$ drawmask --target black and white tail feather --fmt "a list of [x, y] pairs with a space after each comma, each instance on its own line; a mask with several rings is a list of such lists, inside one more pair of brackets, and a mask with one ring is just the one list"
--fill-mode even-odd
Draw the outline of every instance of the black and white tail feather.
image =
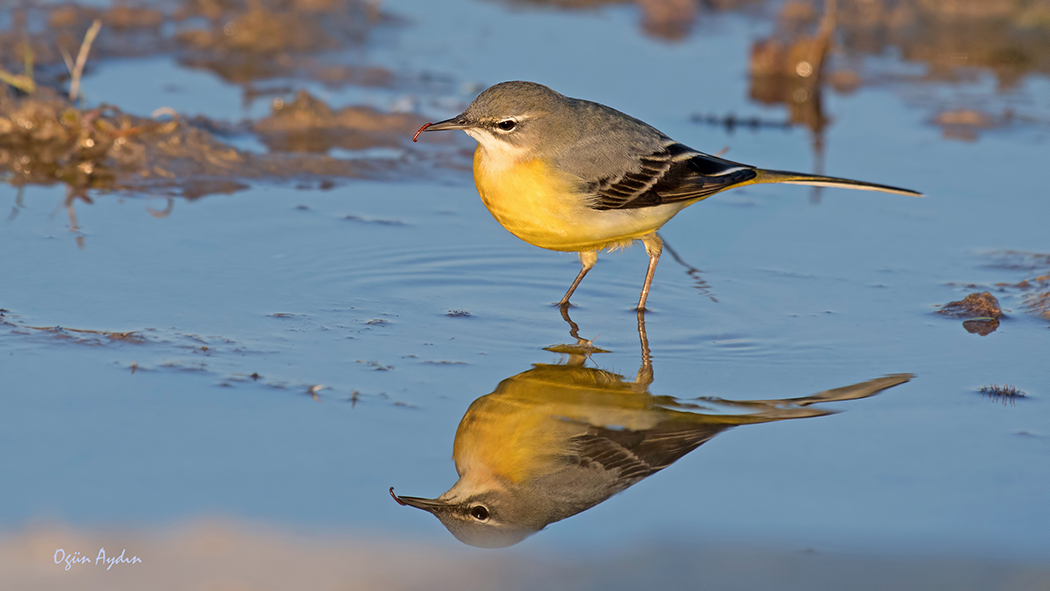
[[599, 210], [644, 208], [687, 201], [694, 202], [731, 188], [745, 185], [774, 183], [834, 187], [894, 193], [918, 197], [923, 195], [911, 190], [885, 185], [836, 177], [784, 171], [761, 169], [700, 152], [679, 143], [669, 143], [661, 150], [640, 159], [640, 169], [614, 178], [606, 178], [591, 184], [590, 191], [595, 197], [592, 207]]

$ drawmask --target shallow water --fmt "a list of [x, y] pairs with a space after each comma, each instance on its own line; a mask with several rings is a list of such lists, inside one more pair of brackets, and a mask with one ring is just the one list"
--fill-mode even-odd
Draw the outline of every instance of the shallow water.
[[[76, 202], [72, 229], [62, 186], [0, 187], [0, 208], [12, 208], [0, 236], [2, 400], [0, 532], [31, 532], [41, 522], [93, 531], [116, 527], [156, 528], [211, 517], [373, 540], [442, 552], [459, 545], [433, 517], [393, 503], [386, 491], [434, 498], [457, 480], [450, 454], [457, 425], [471, 402], [538, 363], [566, 363], [566, 356], [543, 348], [575, 341], [554, 303], [579, 269], [574, 255], [540, 250], [517, 240], [494, 222], [476, 197], [469, 171], [469, 138], [438, 142], [430, 134], [377, 157], [392, 157], [404, 180], [340, 180], [324, 191], [316, 179], [249, 181], [250, 189], [196, 200], [93, 191], [93, 203]], [[1046, 502], [1050, 494], [1047, 320], [1025, 311], [1021, 290], [995, 286], [1047, 274], [1046, 254], [1050, 249], [1044, 176], [1050, 135], [1050, 79], [1034, 73], [1005, 91], [979, 70], [970, 82], [887, 80], [844, 94], [825, 91], [824, 169], [827, 173], [919, 189], [926, 198], [790, 186], [751, 187], [721, 194], [686, 210], [661, 231], [665, 240], [698, 274], [665, 255], [657, 272], [645, 325], [655, 378], [648, 392], [683, 399], [710, 396], [739, 400], [798, 397], [895, 373], [914, 373], [916, 379], [868, 399], [837, 403], [838, 415], [744, 427], [725, 434], [621, 494], [526, 540], [507, 555], [590, 560], [670, 545], [848, 553], [868, 557], [983, 559], [999, 565], [1050, 563]], [[363, 103], [386, 110], [408, 106], [432, 120], [454, 115], [480, 87], [506, 79], [535, 79], [571, 96], [598, 100], [652, 123], [685, 144], [776, 169], [813, 170], [812, 136], [806, 128], [734, 130], [691, 122], [695, 113], [784, 119], [784, 109], [747, 101], [749, 43], [772, 30], [769, 17], [734, 13], [703, 15], [687, 38], [675, 43], [642, 35], [631, 5], [574, 12], [461, 0], [439, 3], [400, 0], [382, 5], [404, 21], [377, 31], [347, 59], [397, 71], [404, 81], [379, 89], [278, 80], [266, 84], [308, 88], [335, 107]], [[240, 87], [162, 56], [102, 61], [83, 81], [87, 99], [144, 115], [161, 106], [231, 122], [268, 115], [267, 100], [244, 107]], [[571, 318], [600, 349], [587, 364], [633, 379], [643, 360], [633, 305], [645, 271], [644, 251], [605, 254], [574, 296]], [[1017, 109], [1033, 119], [978, 132], [973, 142], [947, 139], [931, 119], [947, 104]], [[934, 314], [939, 306], [984, 289], [995, 292], [1006, 313], [998, 330], [984, 337], [964, 331], [961, 320]], [[907, 73], [922, 68], [888, 53], [858, 60], [874, 72]], [[1027, 395], [1002, 401], [980, 395], [979, 387], [1009, 383]], [[421, 175], [418, 169], [441, 157], [457, 166]], [[238, 147], [266, 150], [247, 133]], [[123, 339], [81, 330], [135, 333]], [[660, 570], [672, 582], [682, 564]], [[158, 553], [133, 568], [165, 562]]]

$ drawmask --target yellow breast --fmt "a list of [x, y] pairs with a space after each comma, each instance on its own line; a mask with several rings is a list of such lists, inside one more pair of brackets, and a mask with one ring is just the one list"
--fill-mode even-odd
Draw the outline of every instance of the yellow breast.
[[562, 251], [578, 251], [595, 250], [624, 245], [643, 235], [654, 231], [674, 215], [681, 207], [660, 207], [641, 210], [596, 210], [588, 206], [583, 180], [558, 170], [541, 160], [511, 161], [501, 156], [491, 157], [480, 143], [475, 152], [473, 167], [475, 182], [483, 203], [502, 226], [522, 240], [543, 248]]

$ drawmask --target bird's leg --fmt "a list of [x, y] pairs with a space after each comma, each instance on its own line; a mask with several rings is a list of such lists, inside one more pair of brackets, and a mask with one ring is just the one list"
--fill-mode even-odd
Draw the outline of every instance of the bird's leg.
[[566, 293], [557, 305], [563, 307], [568, 306], [570, 298], [584, 277], [595, 264], [597, 259], [597, 251], [581, 251], [578, 254], [582, 267], [580, 272]]
[[641, 292], [637, 310], [641, 311], [645, 311], [645, 305], [658, 262], [662, 251], [662, 241], [655, 232], [650, 234], [645, 235], [640, 238], [650, 259], [644, 284]]
[[567, 322], [570, 326], [570, 334], [573, 338], [578, 340], [582, 340], [578, 333], [579, 329], [578, 325], [571, 319], [568, 313], [568, 306], [561, 306], [561, 313], [563, 320]]
[[635, 383], [635, 391], [642, 393], [646, 392], [654, 379], [654, 375], [652, 365], [651, 353], [645, 327], [644, 308], [637, 311], [638, 330], [640, 341], [642, 357], [642, 363], [637, 373]]

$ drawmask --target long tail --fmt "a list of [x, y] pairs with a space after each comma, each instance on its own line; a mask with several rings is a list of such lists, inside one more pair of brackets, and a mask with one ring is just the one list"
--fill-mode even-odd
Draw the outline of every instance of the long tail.
[[912, 190], [885, 185], [835, 177], [775, 170], [755, 169], [757, 176], [746, 184], [778, 183], [834, 187], [894, 193], [922, 198], [923, 194]]

